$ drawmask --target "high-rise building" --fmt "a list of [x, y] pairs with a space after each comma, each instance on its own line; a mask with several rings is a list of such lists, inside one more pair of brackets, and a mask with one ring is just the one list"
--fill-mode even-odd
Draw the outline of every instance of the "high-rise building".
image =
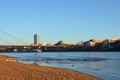
[[39, 36], [40, 35], [36, 34], [34, 36], [34, 45], [39, 45]]

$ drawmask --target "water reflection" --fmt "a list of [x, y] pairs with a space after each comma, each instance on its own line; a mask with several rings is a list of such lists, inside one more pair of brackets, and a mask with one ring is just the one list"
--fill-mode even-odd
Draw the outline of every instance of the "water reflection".
[[[103, 67], [103, 65], [104, 67], [103, 62], [94, 62], [93, 64], [92, 62], [90, 66], [92, 67], [90, 68], [96, 71], [100, 71]], [[95, 51], [93, 54], [92, 52], [90, 56], [93, 57], [99, 57], [99, 56]], [[107, 58], [106, 59], [107, 61]], [[105, 61], [105, 60], [104, 59], [104, 61]]]
[[[86, 56], [82, 57], [74, 56], [75, 57], [68, 55], [67, 56], [62, 54], [63, 53], [48, 55], [46, 54], [44, 55], [40, 53], [33, 53], [33, 55], [32, 56], [22, 57], [18, 58], [18, 61], [30, 64], [40, 64], [44, 63], [49, 64], [55, 63], [56, 64], [73, 64], [71, 65], [75, 64], [89, 62], [94, 62], [92, 63], [91, 63], [91, 67], [96, 69], [100, 67], [101, 66], [103, 66], [99, 63], [102, 61], [105, 61], [110, 59], [108, 58], [102, 58], [98, 56], [100, 55], [96, 56], [98, 55], [94, 53], [94, 56], [93, 54], [89, 54], [89, 57], [84, 57]], [[52, 53], [47, 53], [50, 54]]]

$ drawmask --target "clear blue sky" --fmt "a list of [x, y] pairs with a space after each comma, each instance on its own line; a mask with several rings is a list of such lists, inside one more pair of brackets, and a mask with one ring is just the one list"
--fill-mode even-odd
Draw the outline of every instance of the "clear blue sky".
[[[120, 0], [0, 0], [0, 30], [1, 30], [10, 34], [16, 37], [21, 40], [26, 41], [29, 43], [33, 43], [33, 35], [37, 32], [40, 36], [40, 40], [43, 44], [45, 42], [48, 43], [55, 43], [60, 40], [63, 40], [69, 43], [76, 43], [82, 40], [86, 41], [93, 38], [100, 39], [116, 38], [120, 38]], [[0, 33], [2, 39], [4, 39], [13, 43], [19, 43], [7, 36], [2, 33]], [[0, 40], [0, 44], [5, 44], [5, 42]]]

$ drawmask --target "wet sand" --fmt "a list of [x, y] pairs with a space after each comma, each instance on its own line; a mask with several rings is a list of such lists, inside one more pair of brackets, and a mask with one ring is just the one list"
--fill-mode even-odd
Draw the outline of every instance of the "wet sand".
[[72, 71], [72, 70], [57, 68], [50, 67], [44, 66], [33, 65], [20, 63], [16, 62], [16, 58], [4, 56], [0, 56], [0, 80], [101, 80], [101, 79], [85, 74], [78, 72]]

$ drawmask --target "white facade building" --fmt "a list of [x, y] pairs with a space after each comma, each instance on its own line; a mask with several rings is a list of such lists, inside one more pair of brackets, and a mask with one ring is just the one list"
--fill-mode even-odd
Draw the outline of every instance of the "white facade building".
[[116, 42], [118, 40], [114, 39], [106, 39], [105, 41], [104, 39], [103, 47]]
[[92, 41], [87, 41], [89, 42], [85, 42], [84, 45], [84, 46], [89, 47], [93, 47], [97, 44], [96, 43]]

